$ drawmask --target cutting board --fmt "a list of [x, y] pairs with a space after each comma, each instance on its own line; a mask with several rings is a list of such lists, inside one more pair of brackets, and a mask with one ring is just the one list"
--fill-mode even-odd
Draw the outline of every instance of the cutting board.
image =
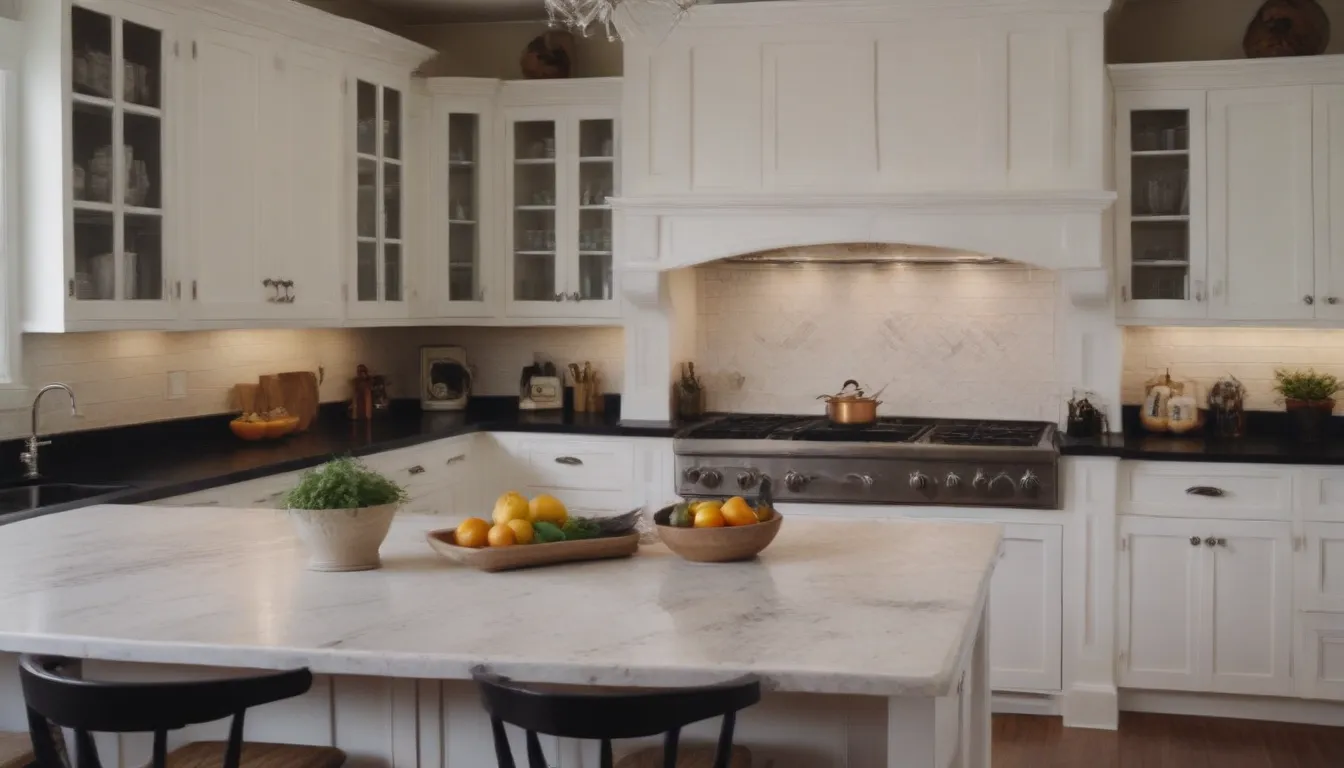
[[264, 412], [281, 406], [291, 415], [297, 417], [299, 421], [296, 431], [306, 431], [317, 416], [319, 401], [318, 381], [314, 373], [306, 371], [297, 371], [259, 376], [255, 396], [255, 407], [258, 412]]

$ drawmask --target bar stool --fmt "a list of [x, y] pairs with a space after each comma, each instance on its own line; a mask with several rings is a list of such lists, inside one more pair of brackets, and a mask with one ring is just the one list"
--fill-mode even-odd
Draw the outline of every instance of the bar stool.
[[[623, 759], [620, 765], [654, 768], [685, 768], [695, 765], [705, 768], [750, 768], [750, 751], [732, 745], [736, 713], [760, 701], [760, 681], [750, 676], [717, 685], [683, 689], [611, 693], [570, 688], [557, 690], [524, 686], [477, 667], [472, 673], [480, 689], [484, 707], [490, 715], [498, 768], [516, 768], [504, 728], [506, 722], [525, 729], [528, 768], [547, 768], [537, 733], [563, 737], [600, 741], [599, 768], [614, 768], [611, 741], [664, 734], [661, 762], [646, 762], [645, 751]], [[680, 750], [680, 731], [684, 726], [715, 717], [723, 717], [718, 742], [712, 753], [713, 763], [707, 761], [705, 752]]]
[[[244, 712], [249, 708], [298, 696], [310, 689], [313, 677], [307, 668], [252, 677], [201, 681], [137, 683], [85, 681], [78, 678], [79, 662], [73, 659], [25, 655], [20, 658], [20, 675], [28, 716], [32, 746], [38, 768], [64, 768], [67, 764], [64, 742], [53, 735], [53, 725], [75, 730], [75, 768], [101, 768], [91, 732], [129, 733], [150, 732], [154, 733], [152, 768], [339, 768], [346, 758], [340, 750], [328, 747], [243, 743]], [[191, 725], [216, 721], [228, 716], [233, 716], [227, 742], [196, 742], [167, 753], [167, 732]]]
[[0, 768], [25, 768], [34, 762], [34, 757], [31, 747], [31, 739], [28, 733], [0, 732]]

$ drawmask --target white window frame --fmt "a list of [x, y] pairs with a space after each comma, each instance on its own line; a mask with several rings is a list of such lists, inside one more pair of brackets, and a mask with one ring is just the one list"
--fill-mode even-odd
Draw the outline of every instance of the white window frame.
[[19, 254], [21, 217], [19, 206], [20, 168], [19, 94], [21, 61], [25, 46], [21, 22], [0, 16], [0, 289], [5, 293], [0, 299], [0, 389], [0, 409], [18, 407], [27, 404], [29, 393], [22, 379], [21, 365], [22, 359], [20, 324], [21, 279]]

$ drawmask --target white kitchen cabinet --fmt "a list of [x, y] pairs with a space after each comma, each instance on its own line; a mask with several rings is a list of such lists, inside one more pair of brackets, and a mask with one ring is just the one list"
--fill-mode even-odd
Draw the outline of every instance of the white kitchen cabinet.
[[1121, 317], [1202, 318], [1208, 314], [1205, 161], [1205, 93], [1198, 90], [1125, 92], [1117, 94], [1115, 143], [1117, 188], [1116, 227], [1120, 303], [1116, 311]]
[[1298, 590], [1298, 610], [1344, 612], [1344, 523], [1331, 523], [1310, 522], [1303, 524], [1304, 535], [1302, 540], [1305, 551], [1297, 572]]
[[1275, 465], [1219, 464], [1193, 462], [1125, 461], [1120, 469], [1117, 499], [1119, 511], [1123, 514], [1167, 517], [1260, 520], [1290, 520], [1293, 514], [1294, 472], [1291, 468]]
[[1298, 619], [1298, 637], [1294, 673], [1296, 694], [1304, 698], [1338, 700], [1344, 700], [1344, 615], [1324, 613], [1301, 613]]
[[410, 79], [362, 72], [348, 81], [349, 100], [347, 104], [350, 203], [353, 209], [347, 296], [347, 313], [353, 319], [395, 319], [408, 317], [410, 312], [407, 294], [407, 251], [404, 240], [408, 226], [403, 214], [404, 148], [407, 144], [405, 107]]
[[1118, 573], [1120, 684], [1125, 687], [1243, 694], [1285, 695], [1291, 692], [1292, 563], [1291, 523], [1230, 520], [1125, 517], [1120, 522], [1122, 549]]
[[500, 112], [505, 146], [504, 207], [507, 216], [504, 233], [510, 255], [506, 265], [507, 311], [510, 316], [536, 318], [616, 318], [620, 311], [614, 288], [614, 238], [612, 210], [607, 200], [618, 192], [619, 116], [620, 80], [598, 79], [588, 82], [506, 82], [500, 91]]
[[995, 568], [990, 596], [990, 619], [993, 630], [990, 647], [991, 686], [994, 690], [1023, 691], [1057, 691], [1061, 689], [1062, 613], [1062, 527], [1058, 525], [1006, 524], [1004, 528], [1003, 553]]
[[1310, 86], [1219, 89], [1208, 94], [1208, 170], [1210, 317], [1233, 320], [1284, 320], [1313, 318], [1315, 298], [1312, 161], [1312, 90]]
[[1344, 204], [1344, 85], [1316, 86], [1313, 91], [1313, 152], [1315, 279], [1315, 311], [1318, 318], [1336, 321], [1344, 320]]

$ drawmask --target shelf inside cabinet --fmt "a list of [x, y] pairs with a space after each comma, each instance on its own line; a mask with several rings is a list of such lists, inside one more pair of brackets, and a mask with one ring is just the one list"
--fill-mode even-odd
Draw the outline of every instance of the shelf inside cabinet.
[[157, 119], [162, 118], [162, 111], [158, 108], [139, 105], [131, 103], [123, 103], [123, 110], [128, 114]]
[[1132, 262], [1132, 266], [1136, 268], [1146, 267], [1149, 268], [1185, 268], [1189, 267], [1189, 263], [1182, 260], [1157, 260], [1143, 261], [1137, 260]]
[[541, 256], [554, 256], [556, 251], [542, 250], [519, 250], [514, 252], [518, 255]]
[[112, 99], [75, 92], [72, 95], [72, 104], [77, 109], [85, 109], [89, 111], [110, 111], [114, 108], [115, 104]]
[[613, 252], [609, 250], [580, 250], [578, 255], [585, 256], [610, 256]]
[[473, 220], [458, 220], [450, 219], [449, 222], [450, 225], [468, 226], [475, 225], [477, 222]]
[[608, 204], [589, 204], [587, 205], [581, 205], [579, 210], [605, 211], [611, 210], [611, 206]]
[[1180, 157], [1189, 155], [1189, 149], [1170, 149], [1168, 150], [1136, 150], [1131, 152], [1131, 157]]
[[516, 165], [556, 165], [556, 158], [518, 158], [514, 160]]
[[580, 158], [580, 162], [587, 163], [612, 163], [615, 161], [615, 157], [611, 156], [585, 156]]
[[1189, 215], [1144, 215], [1140, 214], [1131, 216], [1131, 221], [1135, 223], [1150, 222], [1187, 222], [1191, 219]]
[[451, 160], [449, 163], [450, 168], [472, 168], [476, 166], [475, 161], [465, 160]]
[[554, 205], [530, 205], [519, 205], [515, 206], [515, 209], [521, 211], [554, 211], [557, 207]]

